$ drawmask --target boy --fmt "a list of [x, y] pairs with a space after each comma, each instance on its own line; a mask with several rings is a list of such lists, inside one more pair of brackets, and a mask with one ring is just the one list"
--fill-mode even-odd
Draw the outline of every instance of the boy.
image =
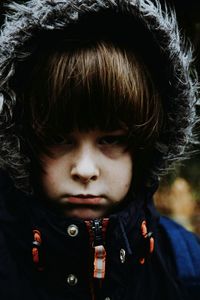
[[[1, 299], [102, 299], [188, 299], [191, 295], [190, 287], [195, 283], [195, 288], [199, 287], [199, 274], [183, 276], [178, 262], [180, 258], [172, 247], [174, 234], [181, 232], [186, 236], [186, 232], [170, 221], [160, 218], [153, 205], [152, 197], [158, 185], [158, 178], [170, 165], [172, 161], [181, 158], [188, 143], [192, 138], [192, 131], [195, 121], [196, 79], [190, 75], [191, 52], [181, 42], [174, 15], [171, 11], [163, 12], [159, 3], [151, 1], [92, 1], [86, 0], [78, 1], [40, 1], [32, 0], [23, 5], [11, 4], [10, 8], [15, 11], [7, 20], [1, 34], [0, 82], [2, 103], [0, 124], [2, 184], [1, 201], [1, 259], [0, 268]], [[187, 241], [199, 251], [198, 239], [190, 233]], [[183, 261], [187, 265], [186, 257], [194, 259], [192, 266], [199, 267], [195, 257], [187, 251]], [[178, 245], [186, 241], [183, 237], [178, 240]], [[193, 288], [192, 291], [196, 297], [199, 292]]]

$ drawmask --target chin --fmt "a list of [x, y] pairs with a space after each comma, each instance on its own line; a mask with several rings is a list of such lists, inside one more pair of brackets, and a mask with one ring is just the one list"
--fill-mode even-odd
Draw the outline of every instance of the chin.
[[66, 210], [64, 214], [68, 217], [77, 218], [87, 220], [92, 219], [96, 219], [104, 217], [104, 213], [101, 211], [96, 211], [92, 209], [87, 208], [83, 209], [84, 208], [80, 209]]

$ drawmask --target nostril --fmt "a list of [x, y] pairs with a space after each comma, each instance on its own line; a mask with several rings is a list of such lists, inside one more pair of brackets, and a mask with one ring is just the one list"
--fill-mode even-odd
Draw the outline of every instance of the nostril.
[[88, 183], [88, 182], [97, 180], [97, 176], [96, 175], [90, 176], [83, 176], [75, 174], [74, 173], [73, 178], [75, 181], [80, 181], [84, 183]]
[[93, 181], [97, 180], [98, 175], [97, 177], [97, 175], [93, 175], [90, 179], [90, 182], [92, 180]]
[[79, 176], [78, 175], [74, 175], [72, 176], [75, 181], [79, 180]]

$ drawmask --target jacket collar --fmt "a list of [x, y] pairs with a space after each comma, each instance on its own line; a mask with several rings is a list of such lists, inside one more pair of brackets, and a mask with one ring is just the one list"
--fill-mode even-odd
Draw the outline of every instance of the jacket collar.
[[[130, 200], [126, 207], [119, 211], [103, 219], [95, 220], [100, 223], [101, 229], [100, 235], [103, 243], [107, 249], [113, 249], [117, 247], [124, 250], [127, 256], [133, 256], [138, 260], [148, 255], [149, 249], [149, 240], [145, 239], [141, 227], [143, 222], [146, 222], [147, 232], [153, 232], [154, 234], [159, 215], [154, 206], [152, 197], [157, 187], [157, 184], [150, 189], [146, 189], [139, 195]], [[75, 251], [81, 249], [86, 248], [85, 253], [87, 253], [89, 248], [93, 246], [97, 237], [96, 228], [92, 232], [92, 228], [94, 225], [94, 221], [82, 220], [75, 218], [64, 217], [59, 215], [42, 205], [41, 202], [32, 198], [30, 207], [31, 223], [32, 230], [39, 230], [41, 234], [46, 251], [53, 251], [58, 254], [59, 257], [67, 255], [65, 246], [69, 248], [71, 244], [73, 253], [75, 256]], [[58, 247], [62, 240], [64, 247]], [[58, 240], [58, 244], [51, 242], [54, 240]], [[74, 246], [78, 248], [73, 249]]]

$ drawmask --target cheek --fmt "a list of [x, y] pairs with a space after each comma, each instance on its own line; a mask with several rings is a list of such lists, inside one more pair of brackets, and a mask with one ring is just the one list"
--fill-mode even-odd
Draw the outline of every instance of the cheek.
[[119, 192], [123, 194], [128, 192], [129, 189], [132, 181], [133, 173], [133, 164], [131, 156], [128, 154], [116, 164], [116, 168], [115, 166], [113, 166], [111, 180], [111, 184], [114, 183], [113, 188], [115, 185], [115, 187]]
[[63, 159], [53, 159], [47, 156], [42, 156], [40, 160], [41, 161], [43, 172], [44, 170], [43, 175], [44, 177], [53, 178], [60, 175], [58, 174], [62, 172], [62, 165], [63, 167], [65, 163], [64, 163]]
[[132, 162], [125, 168], [124, 169], [122, 173], [121, 172], [120, 178], [121, 182], [124, 182], [124, 185], [123, 185], [125, 193], [127, 190], [127, 193], [129, 189], [132, 181], [133, 173], [132, 166]]
[[43, 170], [41, 174], [41, 182], [43, 190], [48, 194], [52, 192], [53, 191], [55, 191], [57, 186], [60, 181], [61, 176], [62, 172], [61, 164], [57, 163], [59, 162], [55, 160], [51, 160], [50, 158], [44, 158], [40, 161], [42, 161], [42, 166]]
[[124, 177], [125, 178], [126, 178], [127, 185], [129, 186], [132, 180], [133, 172], [133, 160], [130, 154], [128, 153], [127, 152], [127, 157], [126, 155], [123, 165], [123, 169], [122, 167], [123, 173], [122, 173]]

